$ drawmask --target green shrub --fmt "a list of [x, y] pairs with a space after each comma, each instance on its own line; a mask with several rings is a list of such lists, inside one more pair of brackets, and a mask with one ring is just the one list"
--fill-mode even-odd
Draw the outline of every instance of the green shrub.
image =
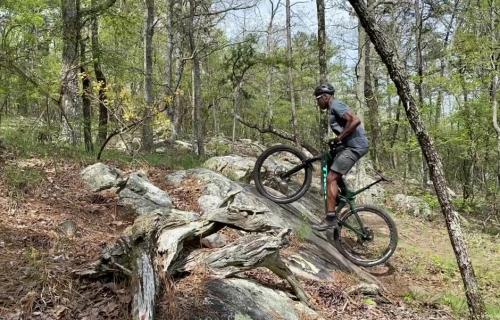
[[447, 292], [442, 296], [441, 301], [444, 304], [450, 307], [455, 314], [460, 316], [463, 317], [467, 314], [468, 310], [467, 301], [466, 303], [465, 297], [461, 297], [449, 292]]
[[433, 194], [426, 193], [422, 195], [422, 199], [428, 204], [431, 210], [435, 210], [439, 209], [440, 205], [438, 200], [436, 196]]

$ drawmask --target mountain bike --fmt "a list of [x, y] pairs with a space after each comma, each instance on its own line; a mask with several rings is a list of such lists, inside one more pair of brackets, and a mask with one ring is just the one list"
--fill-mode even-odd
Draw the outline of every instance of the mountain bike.
[[[337, 200], [336, 212], [338, 219], [338, 227], [328, 230], [327, 237], [346, 258], [355, 264], [367, 267], [379, 265], [387, 261], [395, 251], [398, 240], [398, 235], [395, 223], [387, 211], [372, 205], [356, 205], [355, 200], [357, 195], [378, 183], [390, 180], [379, 173], [379, 178], [375, 181], [360, 189], [355, 191], [350, 190], [343, 178], [339, 186], [340, 191]], [[267, 149], [257, 158], [253, 173], [256, 188], [261, 195], [279, 204], [285, 204], [293, 202], [299, 199], [307, 192], [311, 185], [313, 174], [313, 163], [321, 160], [321, 177], [324, 203], [326, 212], [327, 197], [326, 192], [326, 178], [331, 164], [335, 156], [344, 146], [337, 144], [330, 144], [329, 150], [315, 157], [308, 157], [298, 149], [287, 145], [276, 145]]]

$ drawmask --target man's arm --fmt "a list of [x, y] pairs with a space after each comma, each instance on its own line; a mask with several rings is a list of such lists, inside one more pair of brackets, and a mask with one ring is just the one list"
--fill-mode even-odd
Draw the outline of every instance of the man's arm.
[[353, 112], [349, 110], [349, 111], [345, 112], [343, 116], [343, 120], [345, 118], [346, 122], [344, 129], [341, 133], [341, 134], [337, 136], [335, 140], [338, 142], [342, 141], [343, 139], [347, 137], [354, 132], [361, 122], [358, 116], [353, 113]]

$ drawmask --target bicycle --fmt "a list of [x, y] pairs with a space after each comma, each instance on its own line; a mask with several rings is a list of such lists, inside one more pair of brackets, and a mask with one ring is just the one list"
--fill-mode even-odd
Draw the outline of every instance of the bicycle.
[[[368, 267], [379, 265], [387, 261], [395, 251], [398, 240], [397, 228], [394, 221], [386, 210], [370, 205], [362, 205], [356, 206], [355, 199], [357, 195], [378, 183], [389, 180], [379, 173], [379, 179], [360, 189], [355, 191], [350, 190], [343, 179], [339, 187], [340, 191], [337, 200], [336, 212], [338, 219], [338, 227], [328, 234], [328, 239], [334, 242], [335, 247], [349, 260], [357, 265]], [[321, 161], [321, 177], [325, 210], [327, 202], [326, 189], [326, 178], [330, 166], [336, 154], [342, 146], [338, 144], [330, 144], [330, 150], [314, 157], [308, 158], [304, 153], [293, 147], [286, 145], [278, 145], [268, 148], [257, 158], [253, 173], [256, 188], [261, 195], [279, 204], [285, 204], [293, 202], [301, 198], [311, 186], [314, 162]]]

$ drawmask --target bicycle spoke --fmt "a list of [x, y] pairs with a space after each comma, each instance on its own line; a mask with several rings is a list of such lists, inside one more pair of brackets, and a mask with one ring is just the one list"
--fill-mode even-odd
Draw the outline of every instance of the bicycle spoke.
[[306, 167], [302, 165], [302, 160], [292, 153], [286, 150], [281, 150], [269, 155], [262, 163], [257, 178], [268, 193], [277, 199], [282, 199], [291, 198], [300, 192], [305, 183], [306, 175]]
[[376, 209], [370, 208], [355, 209], [355, 213], [350, 212], [346, 216], [342, 217], [340, 224], [341, 226], [337, 244], [342, 253], [349, 259], [354, 262], [361, 265], [369, 266], [378, 264], [386, 260], [394, 252], [397, 240], [397, 233], [394, 224], [388, 215]]

